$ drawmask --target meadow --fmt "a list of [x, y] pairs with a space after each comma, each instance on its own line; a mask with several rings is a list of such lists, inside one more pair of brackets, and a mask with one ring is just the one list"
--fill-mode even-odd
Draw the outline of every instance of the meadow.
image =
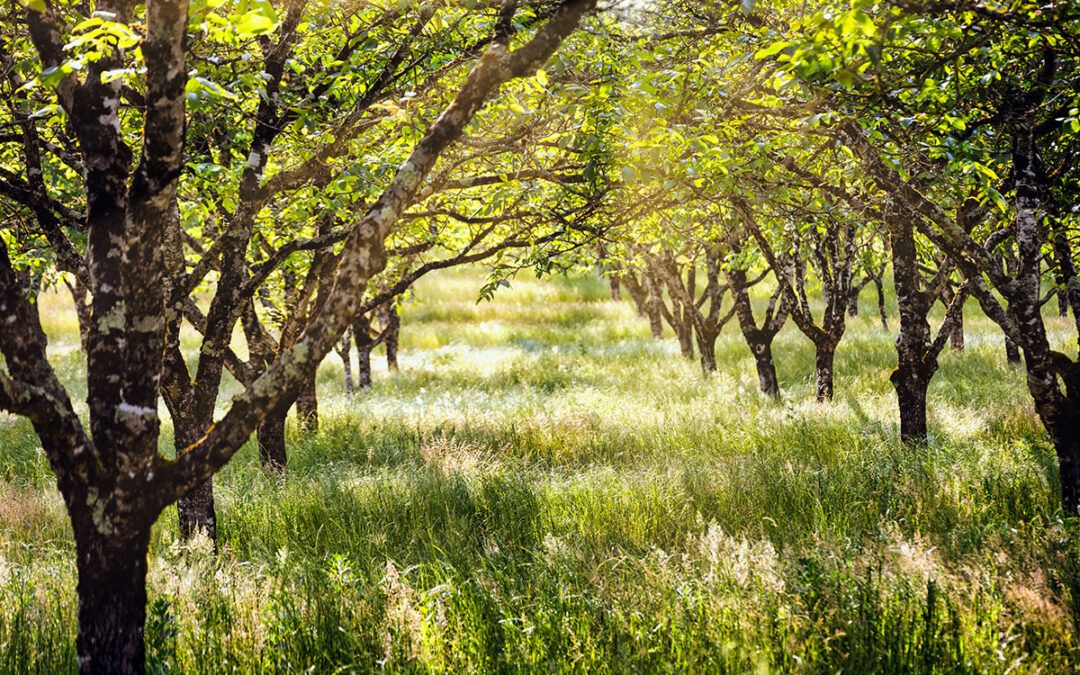
[[[773, 346], [784, 398], [774, 403], [758, 393], [752, 358], [733, 323], [717, 342], [718, 373], [709, 377], [680, 356], [674, 338], [654, 341], [628, 302], [610, 302], [606, 282], [593, 278], [517, 279], [490, 302], [475, 303], [482, 273], [469, 269], [425, 278], [403, 313], [401, 372], [388, 374], [377, 352], [374, 387], [346, 396], [339, 359], [330, 355], [319, 374], [321, 426], [317, 434], [303, 434], [290, 419], [288, 471], [280, 478], [263, 471], [251, 441], [216, 478], [220, 552], [203, 540], [179, 543], [174, 506], [156, 525], [150, 554], [148, 668], [153, 673], [390, 672], [1063, 673], [1080, 664], [1080, 532], [1058, 510], [1056, 459], [1030, 403], [1022, 370], [1006, 364], [1000, 331], [970, 306], [964, 352], [947, 351], [930, 391], [931, 443], [914, 449], [900, 445], [889, 373], [895, 362], [894, 335], [881, 329], [870, 288], [837, 353], [835, 403], [813, 401], [813, 347], [789, 324]], [[72, 535], [50, 470], [28, 422], [6, 415], [0, 418], [0, 672], [74, 672], [75, 576]], [[64, 296], [42, 297], [51, 355], [85, 414], [85, 375], [74, 314]], [[1065, 320], [1050, 319], [1056, 341], [1065, 341]], [[221, 403], [239, 389], [231, 382]]]

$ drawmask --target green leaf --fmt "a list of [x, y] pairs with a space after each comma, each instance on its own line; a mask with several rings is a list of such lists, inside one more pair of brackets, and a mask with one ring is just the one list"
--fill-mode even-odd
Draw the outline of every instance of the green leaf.
[[759, 60], [767, 58], [775, 55], [787, 48], [792, 43], [785, 41], [778, 41], [760, 50], [755, 54], [755, 58]]
[[243, 37], [250, 37], [265, 34], [271, 32], [274, 28], [276, 21], [259, 10], [254, 10], [245, 14], [235, 21], [234, 27], [237, 33]]

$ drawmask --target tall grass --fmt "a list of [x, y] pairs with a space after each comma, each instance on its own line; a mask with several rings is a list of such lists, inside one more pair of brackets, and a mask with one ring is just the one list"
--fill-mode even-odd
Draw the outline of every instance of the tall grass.
[[[179, 544], [173, 508], [157, 524], [150, 553], [148, 666], [153, 673], [286, 672], [804, 672], [809, 673], [1070, 672], [1078, 661], [1080, 570], [1077, 528], [1059, 514], [1054, 456], [1031, 408], [1021, 372], [1006, 365], [999, 331], [974, 311], [967, 318], [967, 350], [946, 355], [930, 396], [932, 443], [916, 451], [899, 445], [889, 374], [894, 358], [891, 335], [881, 330], [869, 304], [837, 352], [837, 402], [824, 405], [812, 401], [813, 349], [789, 326], [774, 347], [784, 399], [775, 403], [758, 395], [752, 359], [734, 330], [718, 341], [719, 372], [709, 378], [679, 356], [673, 339], [655, 342], [629, 305], [607, 301], [606, 285], [594, 279], [520, 280], [490, 303], [475, 304], [480, 275], [470, 270], [428, 279], [405, 311], [400, 374], [378, 367], [373, 389], [348, 397], [342, 391], [340, 362], [331, 357], [320, 372], [322, 428], [307, 436], [290, 426], [290, 466], [283, 479], [262, 472], [253, 447], [245, 447], [217, 478], [221, 551], [215, 555], [206, 541]], [[5, 417], [0, 428], [0, 671], [73, 672], [75, 622], [73, 548], [61, 501], [32, 430], [23, 421]], [[75, 396], [86, 396], [76, 328], [62, 297], [43, 298], [53, 355]], [[1052, 318], [1053, 340], [1065, 342], [1065, 325]]]

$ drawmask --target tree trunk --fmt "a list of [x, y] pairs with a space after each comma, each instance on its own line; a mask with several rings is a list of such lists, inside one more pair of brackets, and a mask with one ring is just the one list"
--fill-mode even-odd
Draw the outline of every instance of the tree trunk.
[[1073, 405], [1071, 410], [1061, 410], [1049, 424], [1044, 417], [1044, 424], [1049, 432], [1055, 448], [1058, 460], [1062, 499], [1062, 507], [1068, 516], [1076, 517], [1080, 508], [1080, 411]]
[[617, 302], [621, 301], [621, 290], [618, 277], [614, 276], [608, 276], [609, 281], [611, 298], [611, 300]]
[[[685, 358], [691, 360], [694, 358], [693, 336], [694, 331], [692, 327], [684, 323], [680, 323], [677, 318], [672, 321], [673, 328], [679, 343], [681, 355]], [[705, 358], [703, 353], [702, 359]]]
[[358, 346], [358, 366], [357, 385], [358, 389], [367, 389], [371, 387], [372, 383], [371, 354], [371, 347], [362, 348]]
[[927, 392], [932, 374], [926, 373], [920, 364], [921, 360], [917, 354], [909, 353], [898, 346], [900, 366], [889, 376], [897, 396], [899, 411], [901, 441], [905, 444], [925, 444], [927, 440]]
[[648, 316], [647, 307], [647, 297], [643, 289], [642, 285], [638, 283], [635, 276], [630, 275], [621, 278], [621, 283], [625, 286], [635, 307], [638, 316], [644, 318]]
[[755, 359], [755, 363], [759, 380], [760, 391], [776, 400], [781, 396], [770, 344], [766, 342], [759, 342], [751, 346]]
[[[1011, 365], [1017, 365], [1021, 363], [1021, 358], [1019, 345], [1006, 334], [1005, 339], [1006, 356], [1007, 362]], [[1019, 275], [1020, 269], [1020, 263], [1017, 257], [1010, 252], [1005, 259], [1007, 273], [1010, 277], [1015, 278]], [[1006, 303], [1006, 314], [1012, 314], [1011, 301]]]
[[698, 334], [698, 347], [700, 354], [700, 362], [703, 373], [707, 375], [716, 371], [717, 367], [715, 348], [715, 343], [719, 334], [711, 335], [704, 335]]
[[102, 534], [85, 512], [81, 518], [73, 518], [76, 544], [79, 610], [77, 646], [79, 672], [85, 674], [98, 673], [139, 674], [145, 671], [144, 631], [147, 599], [146, 591], [147, 555], [150, 533], [149, 527], [129, 535], [118, 533]]
[[318, 430], [318, 405], [316, 383], [316, 376], [313, 374], [304, 384], [296, 401], [296, 410], [297, 420], [304, 431], [309, 432], [314, 432]]
[[1058, 301], [1058, 317], [1064, 318], [1068, 316], [1069, 303], [1067, 291], [1063, 289], [1058, 291], [1057, 295]]
[[662, 301], [655, 283], [647, 277], [645, 277], [645, 284], [647, 288], [647, 292], [646, 309], [650, 323], [650, 327], [653, 339], [663, 339], [663, 329], [662, 316], [659, 305]]
[[1005, 345], [1007, 361], [1010, 365], [1019, 365], [1021, 362], [1021, 357], [1019, 348], [1017, 344], [1007, 336], [1005, 338]]
[[848, 301], [847, 312], [849, 317], [858, 317], [858, 303], [861, 287], [854, 285], [849, 295]]
[[76, 278], [73, 285], [65, 282], [71, 294], [73, 299], [80, 330], [80, 339], [82, 348], [85, 354], [87, 348], [87, 339], [90, 331], [91, 313], [89, 304], [87, 302], [89, 298], [89, 293], [85, 285]]
[[357, 388], [362, 389], [370, 388], [372, 383], [371, 352], [374, 346], [374, 341], [370, 335], [370, 327], [367, 316], [356, 320], [353, 326], [353, 334], [358, 354], [358, 363]]
[[757, 326], [747, 289], [746, 274], [744, 270], [732, 269], [725, 272], [731, 290], [735, 310], [741, 332], [754, 357], [761, 391], [772, 398], [780, 398], [780, 391], [771, 349], [771, 343], [786, 319], [787, 311], [782, 304], [779, 315], [773, 315], [771, 303], [760, 330]]
[[834, 387], [833, 383], [834, 375], [834, 359], [836, 346], [823, 342], [816, 346], [816, 397], [819, 402], [829, 401], [833, 400]]
[[[1036, 323], [1041, 314], [1037, 301], [1032, 301], [1030, 306], [1021, 312], [1018, 321], [1025, 341], [1024, 350], [1028, 388], [1033, 398], [1037, 412], [1054, 446], [1058, 461], [1061, 490], [1062, 507], [1069, 517], [1077, 517], [1080, 506], [1080, 405], [1076, 401], [1076, 392], [1080, 391], [1080, 365], [1073, 363], [1064, 368], [1050, 348], [1043, 325]], [[1059, 384], [1059, 377], [1064, 383], [1064, 393]]]
[[878, 308], [880, 316], [882, 328], [885, 332], [889, 330], [886, 308], [884, 288], [882, 282], [878, 279], [874, 280], [877, 292]]
[[955, 322], [950, 332], [950, 342], [951, 348], [957, 351], [963, 351], [965, 348], [965, 337], [962, 311], [957, 317]]
[[896, 338], [897, 367], [889, 377], [897, 395], [900, 423], [901, 441], [906, 444], [925, 444], [927, 440], [927, 419], [926, 400], [929, 383], [937, 368], [936, 354], [932, 349], [932, 333], [927, 317], [935, 299], [921, 290], [918, 252], [912, 223], [905, 215], [889, 210], [887, 214], [891, 257], [894, 271], [894, 285], [899, 311], [900, 331]]
[[[197, 486], [177, 501], [180, 538], [184, 541], [190, 540], [199, 529], [216, 545], [216, 522], [215, 503], [212, 477]], [[198, 441], [205, 432], [206, 426], [200, 426], [186, 415], [177, 414], [173, 416], [174, 434], [174, 446], [178, 454]]]
[[342, 360], [344, 377], [344, 384], [346, 393], [350, 394], [354, 393], [354, 383], [352, 374], [350, 350], [351, 344], [351, 340], [350, 331], [347, 330], [343, 336], [337, 351]]
[[381, 316], [382, 328], [385, 332], [384, 340], [386, 348], [386, 353], [388, 371], [395, 372], [399, 370], [398, 361], [398, 351], [400, 327], [400, 316], [396, 304], [388, 303], [382, 311]]
[[201, 483], [177, 501], [179, 521], [179, 530], [181, 539], [185, 541], [190, 540], [200, 529], [216, 545], [216, 524], [215, 503], [212, 478]]
[[285, 439], [285, 430], [288, 410], [292, 403], [287, 401], [277, 408], [271, 411], [257, 427], [257, 437], [260, 456], [263, 467], [277, 473], [281, 473], [285, 470], [287, 462], [287, 453]]

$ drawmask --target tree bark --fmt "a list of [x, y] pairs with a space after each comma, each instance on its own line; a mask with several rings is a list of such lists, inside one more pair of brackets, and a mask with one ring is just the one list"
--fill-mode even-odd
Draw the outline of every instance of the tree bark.
[[1019, 346], [1010, 338], [1006, 334], [1005, 339], [1005, 347], [1007, 362], [1011, 365], [1019, 365], [1021, 362], [1021, 358]]
[[[189, 447], [198, 442], [212, 422], [213, 405], [205, 401], [200, 405], [191, 397], [177, 395], [173, 386], [178, 378], [175, 369], [187, 369], [174, 343], [167, 349], [163, 372], [162, 394], [172, 418], [175, 452], [177, 457]], [[213, 479], [209, 478], [196, 486], [177, 500], [179, 534], [182, 541], [189, 541], [200, 529], [213, 542], [216, 550], [216, 518]], [[170, 340], [176, 340], [177, 325], [171, 328]]]
[[314, 373], [304, 384], [296, 401], [296, 413], [301, 429], [307, 432], [314, 432], [318, 430], [318, 404], [316, 384], [316, 377]]
[[350, 350], [351, 344], [350, 330], [346, 330], [338, 347], [337, 351], [343, 363], [344, 383], [346, 393], [350, 394], [354, 393], [354, 383], [352, 373]]
[[822, 342], [815, 345], [816, 349], [816, 397], [819, 402], [829, 401], [833, 400], [834, 386], [834, 359], [836, 346], [826, 342]]
[[1070, 406], [1065, 404], [1052, 411], [1048, 406], [1039, 406], [1040, 415], [1048, 431], [1055, 448], [1058, 460], [1063, 510], [1071, 517], [1076, 517], [1080, 508], [1080, 410], [1074, 405]]
[[88, 289], [77, 277], [73, 285], [65, 282], [72, 296], [80, 329], [80, 340], [83, 351], [85, 352], [87, 348], [87, 342], [90, 331], [91, 316], [90, 307], [88, 303], [89, 295]]
[[215, 503], [212, 478], [201, 483], [190, 491], [177, 502], [179, 522], [179, 531], [181, 539], [185, 541], [190, 540], [197, 531], [203, 531], [210, 540], [216, 545], [216, 522]]
[[144, 629], [147, 597], [146, 592], [147, 556], [150, 534], [149, 526], [130, 534], [114, 532], [104, 533], [92, 522], [80, 518], [73, 520], [76, 543], [78, 582], [77, 586], [79, 623], [77, 645], [79, 673], [98, 673], [139, 674], [145, 670]]
[[291, 406], [291, 401], [286, 400], [282, 405], [272, 410], [257, 427], [257, 438], [260, 456], [263, 467], [275, 473], [281, 473], [285, 470], [287, 462], [287, 454], [285, 438], [285, 430], [288, 410]]
[[646, 288], [647, 297], [646, 302], [646, 310], [650, 323], [650, 327], [653, 339], [663, 339], [663, 330], [662, 315], [660, 309], [660, 304], [662, 300], [659, 295], [658, 284], [646, 275], [644, 278], [644, 284]]
[[862, 287], [861, 285], [854, 285], [849, 296], [847, 310], [848, 316], [853, 318], [858, 316], [858, 302]]
[[[679, 343], [681, 355], [685, 358], [691, 360], [694, 358], [693, 336], [693, 330], [691, 326], [678, 320], [674, 315], [671, 324]], [[705, 356], [703, 353], [702, 358], [704, 363]], [[675, 314], [678, 314], [677, 308]]]
[[372, 385], [371, 346], [362, 347], [358, 346], [358, 364], [357, 385], [358, 389], [369, 389]]
[[[1021, 356], [1019, 346], [1007, 333], [1005, 336], [1005, 346], [1007, 362], [1011, 365], [1019, 365], [1021, 362]], [[1020, 262], [1015, 255], [1010, 252], [1006, 254], [1006, 269], [1009, 276], [1015, 278], [1019, 275]], [[1006, 313], [1010, 312], [1011, 301], [1006, 303]]]
[[358, 354], [358, 364], [357, 385], [359, 389], [371, 388], [372, 382], [371, 352], [376, 344], [370, 334], [370, 318], [365, 316], [356, 318], [353, 324], [353, 334]]
[[634, 304], [638, 316], [644, 318], [648, 317], [647, 304], [647, 295], [641, 284], [638, 283], [636, 277], [629, 273], [621, 278], [621, 282], [626, 288]]
[[760, 390], [765, 394], [776, 400], [781, 396], [770, 344], [766, 342], [760, 342], [751, 346], [754, 355]]
[[901, 364], [889, 377], [897, 395], [899, 411], [901, 441], [907, 445], [927, 443], [927, 393], [931, 376], [921, 371], [917, 364], [912, 363], [911, 354], [906, 351], [900, 353]]
[[610, 292], [612, 301], [618, 302], [622, 300], [620, 284], [617, 276], [610, 276], [608, 277], [610, 288]]
[[950, 332], [950, 344], [952, 349], [958, 351], [963, 351], [965, 347], [965, 334], [962, 311], [956, 318]]
[[380, 318], [382, 329], [385, 333], [384, 341], [386, 349], [387, 366], [389, 371], [394, 372], [399, 371], [398, 358], [398, 351], [400, 327], [400, 317], [396, 304], [389, 302], [380, 312]]
[[703, 373], [707, 375], [716, 371], [717, 367], [715, 348], [715, 344], [719, 334], [704, 334], [698, 333], [697, 337], [698, 341], [698, 347], [700, 354], [700, 362]]
[[887, 331], [889, 330], [886, 308], [884, 287], [880, 279], [875, 279], [874, 282], [877, 292], [878, 308], [882, 326], [882, 330]]

